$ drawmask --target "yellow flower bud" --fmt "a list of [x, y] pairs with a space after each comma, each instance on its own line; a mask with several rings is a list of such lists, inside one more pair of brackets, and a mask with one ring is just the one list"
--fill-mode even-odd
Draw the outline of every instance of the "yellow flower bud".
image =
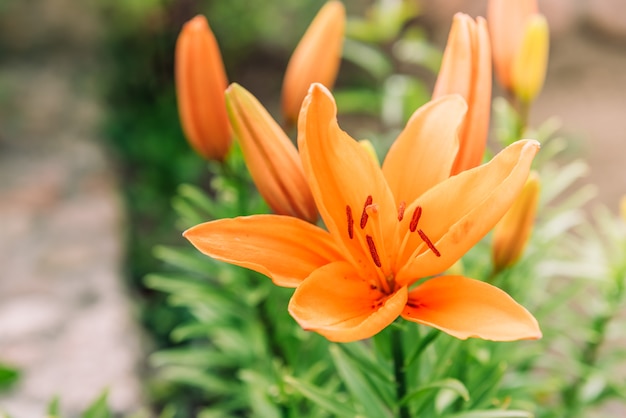
[[211, 160], [223, 160], [229, 150], [232, 136], [225, 105], [224, 92], [227, 86], [227, 79], [219, 47], [205, 17], [198, 15], [184, 25], [178, 38], [175, 51], [175, 79], [177, 99], [180, 119], [183, 131], [188, 141], [195, 151], [205, 158]]
[[512, 91], [512, 70], [514, 58], [521, 45], [524, 34], [524, 29], [528, 16], [537, 13], [537, 0], [488, 0], [487, 7], [487, 19], [491, 41], [495, 74], [501, 86], [508, 91]]
[[626, 223], [626, 196], [623, 196], [620, 201], [620, 213], [622, 218]]
[[237, 139], [241, 147], [243, 156], [251, 176], [261, 195], [276, 214], [292, 216], [312, 222], [317, 221], [317, 211], [310, 188], [305, 178], [300, 157], [295, 146], [278, 124], [256, 98], [240, 85], [232, 83], [226, 91], [226, 103], [231, 123]]
[[528, 179], [521, 192], [511, 207], [495, 227], [493, 232], [492, 251], [492, 257], [495, 270], [500, 271], [515, 264], [521, 257], [529, 239], [533, 227], [539, 199], [540, 191], [540, 181], [537, 173], [531, 172]]
[[468, 111], [464, 121], [459, 130], [459, 149], [452, 170], [453, 175], [477, 166], [481, 164], [486, 144], [488, 134], [491, 104], [492, 74], [491, 50], [486, 21], [480, 17], [475, 21], [467, 15], [458, 12], [454, 18], [443, 57], [442, 63], [433, 94], [433, 99], [449, 94], [460, 94], [468, 104]]
[[313, 82], [318, 82], [329, 88], [333, 86], [339, 69], [345, 25], [345, 8], [340, 1], [333, 0], [326, 3], [320, 10], [295, 49], [286, 69], [282, 89], [282, 108], [284, 117], [288, 125], [293, 125], [297, 120], [302, 102], [307, 94], [310, 86]]
[[527, 19], [522, 44], [515, 56], [512, 72], [512, 84], [513, 90], [517, 98], [521, 101], [528, 104], [534, 100], [541, 90], [544, 82], [548, 60], [549, 46], [549, 30], [547, 21], [543, 15], [539, 14], [534, 14]]

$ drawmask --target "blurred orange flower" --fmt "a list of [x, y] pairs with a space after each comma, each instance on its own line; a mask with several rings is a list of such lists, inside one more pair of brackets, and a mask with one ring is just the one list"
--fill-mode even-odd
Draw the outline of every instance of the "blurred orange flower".
[[513, 91], [513, 63], [523, 41], [526, 23], [528, 17], [538, 12], [537, 4], [537, 0], [488, 0], [487, 7], [487, 19], [491, 40], [495, 72], [500, 85], [508, 91]]
[[443, 57], [441, 68], [434, 88], [433, 99], [449, 94], [460, 94], [468, 104], [468, 111], [459, 133], [459, 151], [452, 169], [453, 175], [481, 164], [486, 144], [488, 134], [491, 104], [492, 74], [491, 50], [487, 26], [485, 19], [478, 17], [475, 21], [466, 14], [457, 13], [454, 18]]
[[345, 8], [340, 1], [333, 0], [326, 3], [320, 10], [295, 49], [289, 62], [284, 77], [282, 91], [282, 107], [284, 118], [289, 125], [293, 125], [297, 120], [301, 105], [311, 84], [317, 82], [322, 84], [329, 88], [333, 86], [339, 69], [345, 25]]
[[181, 123], [186, 138], [195, 151], [206, 159], [222, 161], [228, 152], [231, 144], [231, 129], [227, 115], [224, 97], [224, 91], [227, 86], [227, 79], [219, 47], [205, 17], [199, 15], [184, 24], [176, 44], [175, 57], [175, 78], [178, 106]]
[[267, 275], [278, 285], [297, 287], [289, 305], [289, 312], [304, 329], [315, 331], [333, 341], [346, 342], [372, 337], [399, 317], [440, 329], [460, 339], [472, 337], [503, 341], [540, 338], [541, 333], [534, 317], [504, 292], [486, 283], [461, 276], [439, 276], [421, 280], [444, 272], [490, 230], [512, 204], [527, 178], [530, 165], [540, 145], [534, 140], [519, 141], [506, 148], [488, 164], [448, 177], [457, 148], [456, 133], [466, 110], [465, 102], [457, 95], [440, 98], [418, 109], [390, 150], [381, 169], [366, 149], [338, 127], [334, 98], [324, 86], [314, 84], [304, 102], [299, 120], [299, 147], [304, 169], [316, 203], [328, 232], [296, 218], [276, 215], [260, 215], [208, 222], [187, 230], [183, 235], [203, 253], [217, 259], [255, 270]]
[[301, 161], [295, 146], [258, 100], [250, 93], [238, 84], [232, 84], [226, 91], [226, 102], [231, 122], [249, 171], [260, 193], [273, 211], [278, 214], [294, 216], [313, 223], [317, 220], [317, 210], [310, 189], [304, 176]]

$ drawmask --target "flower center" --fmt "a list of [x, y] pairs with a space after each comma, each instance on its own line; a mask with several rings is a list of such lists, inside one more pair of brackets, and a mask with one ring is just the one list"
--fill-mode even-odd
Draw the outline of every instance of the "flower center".
[[[385, 242], [381, 224], [378, 219], [379, 206], [374, 202], [372, 195], [368, 195], [364, 203], [360, 218], [358, 222], [358, 226], [363, 233], [355, 234], [355, 220], [351, 206], [346, 204], [346, 213], [347, 231], [348, 237], [352, 240], [356, 238], [360, 243], [365, 253], [369, 253], [371, 260], [378, 269], [377, 285], [372, 285], [379, 287], [386, 293], [390, 293], [394, 291], [395, 285], [395, 276], [385, 248]], [[422, 228], [418, 228], [423, 211], [422, 206], [417, 206], [412, 213], [409, 225], [409, 231], [412, 233], [416, 231], [422, 241], [438, 258], [442, 255]], [[403, 201], [398, 204], [398, 213], [397, 218], [399, 223], [403, 220], [406, 208], [406, 202]], [[402, 246], [406, 245], [406, 235]]]

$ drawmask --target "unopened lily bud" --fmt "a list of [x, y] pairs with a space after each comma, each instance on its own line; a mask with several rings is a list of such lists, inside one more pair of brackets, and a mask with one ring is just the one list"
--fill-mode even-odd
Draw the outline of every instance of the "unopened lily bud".
[[492, 255], [494, 267], [496, 271], [500, 271], [515, 264], [520, 259], [527, 244], [534, 224], [540, 193], [540, 181], [537, 173], [531, 172], [527, 181], [518, 197], [511, 207], [495, 227], [493, 232]]
[[626, 196], [623, 196], [620, 201], [620, 213], [622, 218], [626, 223]]
[[238, 84], [231, 84], [226, 91], [226, 101], [229, 117], [248, 169], [261, 195], [275, 214], [293, 216], [312, 222], [317, 221], [317, 210], [308, 184], [305, 178], [300, 157], [295, 146], [278, 124], [256, 98], [249, 92]]
[[295, 49], [286, 69], [282, 89], [282, 106], [283, 114], [287, 124], [292, 125], [297, 121], [301, 105], [312, 83], [318, 82], [329, 88], [333, 86], [339, 69], [345, 26], [345, 8], [340, 1], [333, 0], [326, 3], [320, 10]]
[[520, 48], [515, 57], [512, 72], [512, 86], [516, 97], [521, 101], [528, 104], [534, 100], [541, 90], [544, 82], [548, 62], [549, 42], [549, 28], [546, 18], [540, 14], [534, 14], [527, 19], [523, 40]]
[[433, 94], [433, 99], [450, 94], [460, 94], [468, 104], [468, 111], [459, 130], [459, 149], [451, 172], [452, 176], [481, 164], [487, 140], [489, 125], [491, 102], [492, 78], [492, 66], [489, 36], [485, 19], [478, 17], [475, 21], [466, 14], [457, 13], [454, 18], [443, 57], [442, 63]]
[[504, 89], [508, 91], [512, 91], [513, 87], [512, 83], [513, 63], [524, 37], [525, 27], [528, 16], [538, 13], [537, 0], [488, 0], [487, 7], [487, 20], [489, 27], [494, 65], [495, 73], [497, 80]]
[[176, 44], [175, 57], [175, 78], [177, 99], [180, 119], [184, 134], [194, 150], [206, 159], [222, 161], [228, 152], [231, 144], [231, 130], [227, 115], [224, 97], [224, 91], [227, 86], [227, 79], [219, 47], [205, 17], [199, 15], [184, 24]]
[[364, 139], [365, 140], [360, 140], [358, 141], [360, 145], [364, 148], [376, 163], [380, 166], [380, 161], [377, 154], [375, 149], [370, 140]]

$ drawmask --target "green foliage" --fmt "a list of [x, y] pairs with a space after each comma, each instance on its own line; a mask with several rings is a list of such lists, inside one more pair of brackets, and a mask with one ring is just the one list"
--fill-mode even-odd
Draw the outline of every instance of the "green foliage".
[[9, 365], [0, 363], [0, 391], [8, 389], [18, 382], [20, 377], [20, 371], [17, 369]]

